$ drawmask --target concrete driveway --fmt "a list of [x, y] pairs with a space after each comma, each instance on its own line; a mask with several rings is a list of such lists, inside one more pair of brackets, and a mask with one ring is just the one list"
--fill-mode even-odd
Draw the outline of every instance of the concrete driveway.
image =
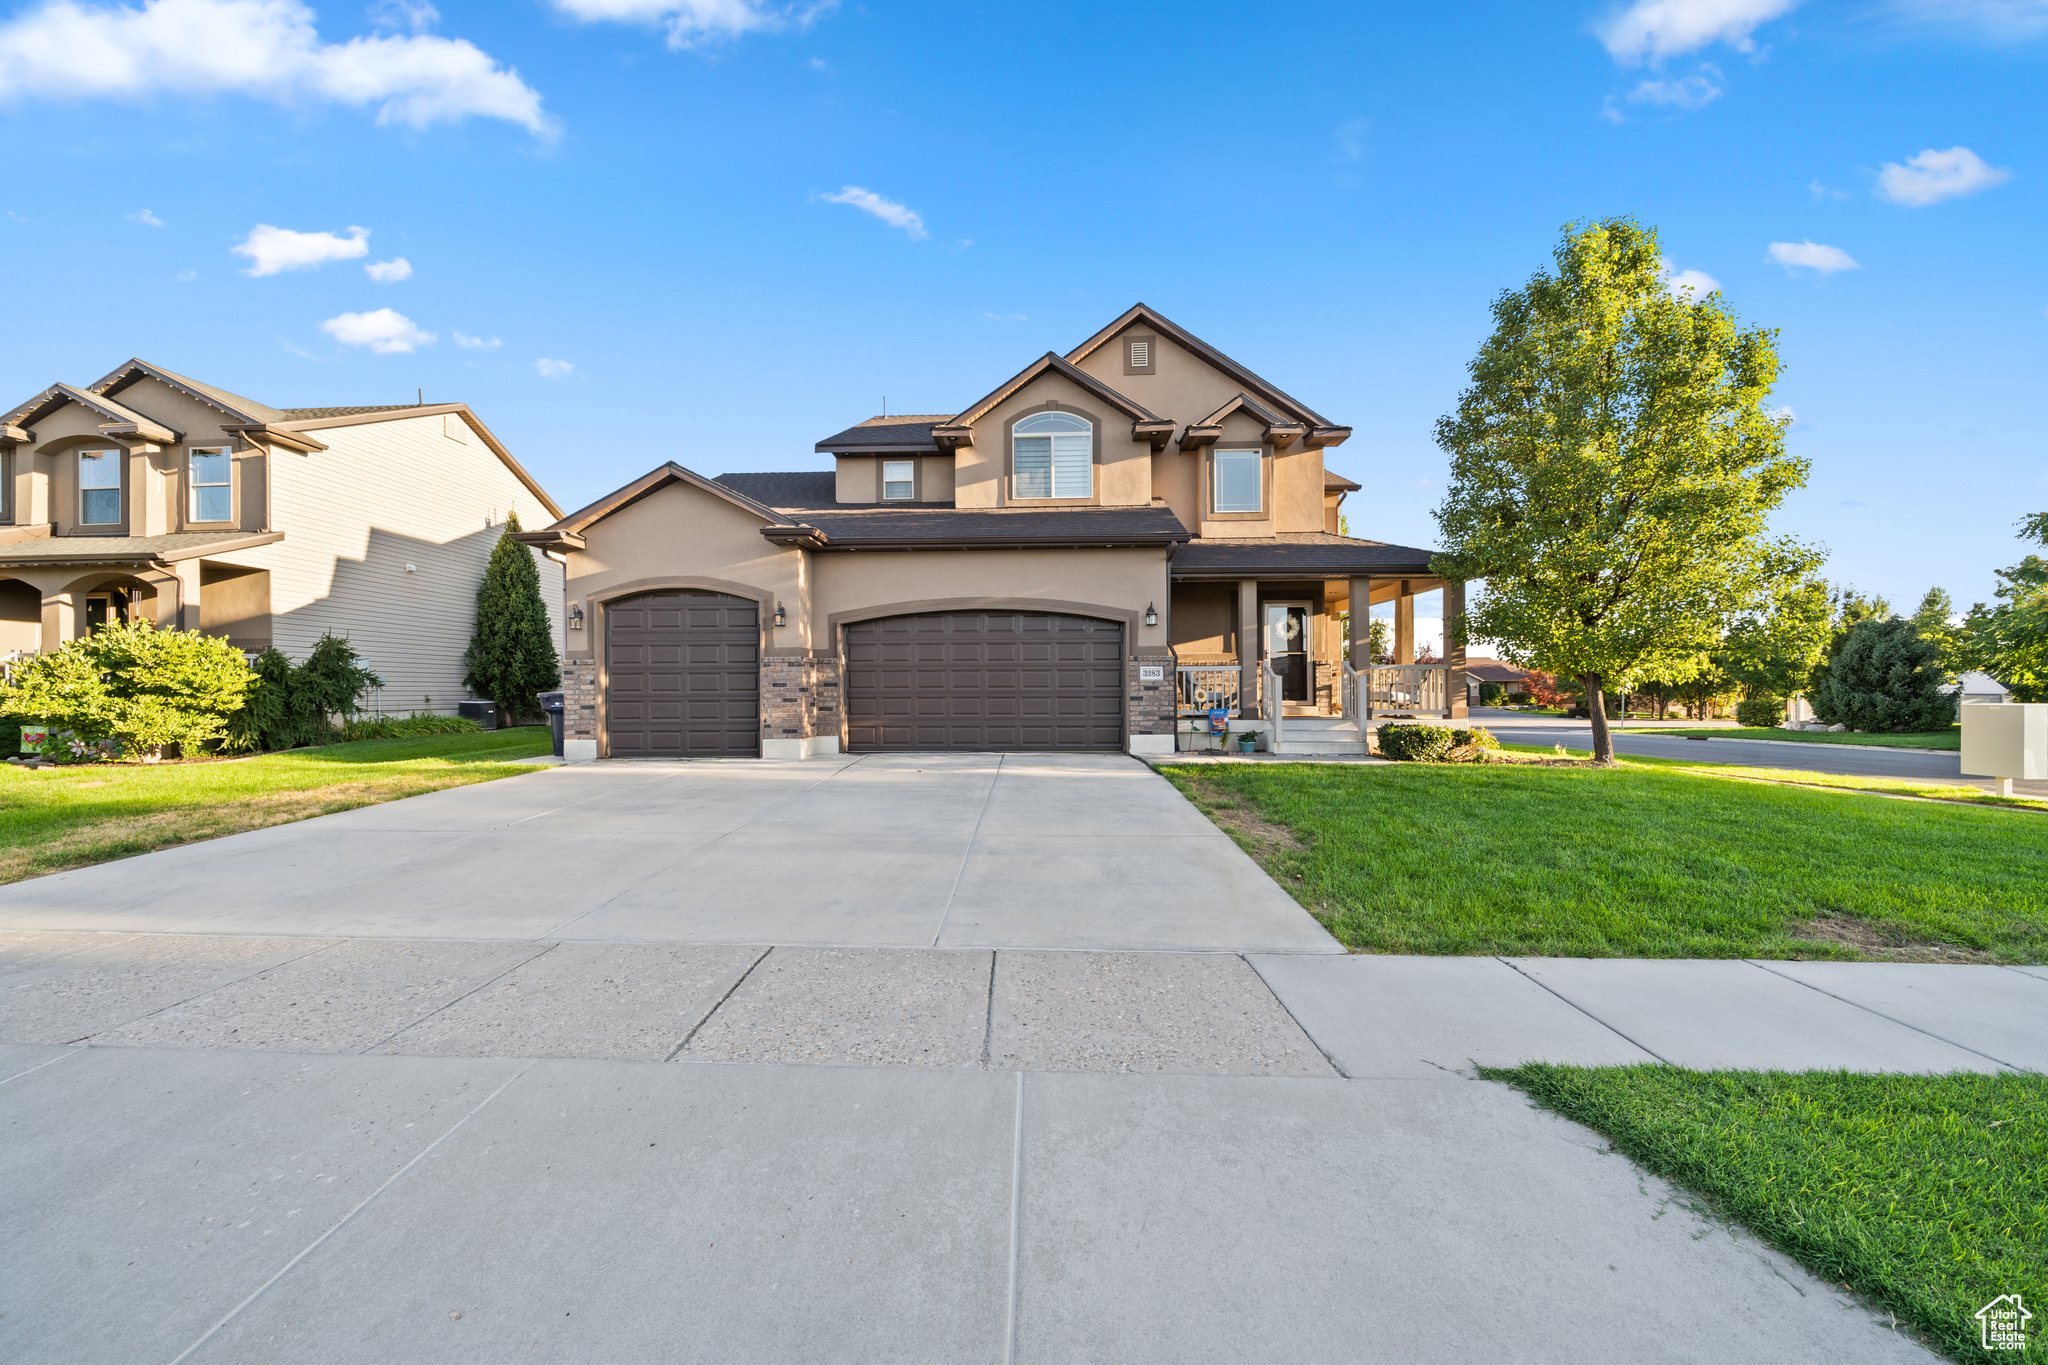
[[922, 755], [795, 761], [628, 762], [567, 766], [165, 851], [0, 888], [0, 929], [627, 943], [1339, 953], [1343, 950], [1234, 843], [1145, 765], [1120, 755]]

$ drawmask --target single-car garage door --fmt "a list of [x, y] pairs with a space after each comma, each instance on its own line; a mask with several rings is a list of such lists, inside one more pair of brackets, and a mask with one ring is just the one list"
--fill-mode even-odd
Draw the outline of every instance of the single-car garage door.
[[1124, 745], [1124, 641], [1120, 623], [1063, 614], [1021, 611], [957, 611], [882, 618], [846, 626], [848, 742], [852, 751], [1118, 749]]
[[606, 609], [607, 660], [606, 711], [609, 756], [617, 758], [752, 755], [759, 753], [759, 606], [750, 600], [713, 593], [664, 591], [614, 601]]

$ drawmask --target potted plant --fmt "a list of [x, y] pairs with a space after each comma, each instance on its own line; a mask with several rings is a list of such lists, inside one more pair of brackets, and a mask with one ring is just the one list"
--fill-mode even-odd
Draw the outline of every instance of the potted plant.
[[1239, 752], [1245, 754], [1255, 753], [1259, 733], [1255, 730], [1247, 729], [1236, 732], [1233, 737], [1236, 741]]

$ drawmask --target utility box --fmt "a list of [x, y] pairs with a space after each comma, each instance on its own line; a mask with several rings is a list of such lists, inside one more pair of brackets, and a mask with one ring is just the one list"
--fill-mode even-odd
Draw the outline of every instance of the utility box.
[[1997, 778], [2000, 794], [2009, 794], [2011, 780], [2048, 780], [2048, 704], [2005, 704], [1973, 703], [1960, 706], [1962, 775]]
[[477, 721], [483, 730], [494, 730], [499, 728], [498, 709], [495, 701], [483, 701], [465, 701], [458, 703], [458, 713], [461, 718]]

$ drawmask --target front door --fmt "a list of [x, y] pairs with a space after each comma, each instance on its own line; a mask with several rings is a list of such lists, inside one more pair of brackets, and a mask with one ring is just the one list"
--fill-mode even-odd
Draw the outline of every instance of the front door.
[[1309, 604], [1304, 602], [1267, 602], [1265, 606], [1266, 620], [1266, 654], [1279, 675], [1282, 701], [1305, 703], [1311, 701], [1310, 684]]

